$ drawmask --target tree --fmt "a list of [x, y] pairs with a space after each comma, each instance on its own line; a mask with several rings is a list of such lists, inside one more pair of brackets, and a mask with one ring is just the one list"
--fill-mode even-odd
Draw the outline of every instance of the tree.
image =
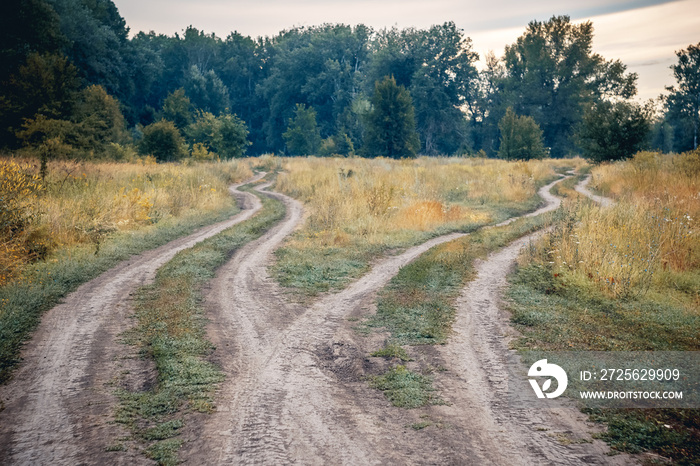
[[407, 29], [400, 31], [395, 28], [380, 32], [374, 43], [374, 49], [365, 77], [366, 93], [371, 94], [375, 82], [380, 81], [386, 76], [394, 76], [398, 85], [402, 85], [409, 90], [415, 109], [416, 128], [422, 145], [421, 151], [427, 154], [452, 154], [469, 144], [468, 123], [462, 108], [468, 102], [479, 74], [473, 64], [479, 57], [472, 49], [471, 40], [463, 35], [453, 22], [447, 22], [441, 25], [435, 25], [427, 30]]
[[247, 138], [248, 132], [245, 122], [238, 118], [236, 115], [226, 113], [218, 116], [218, 127], [214, 134], [213, 143], [213, 148], [221, 158], [228, 159], [241, 157], [244, 155], [246, 148], [250, 143]]
[[294, 118], [290, 118], [287, 130], [283, 133], [283, 137], [286, 143], [287, 148], [292, 155], [315, 155], [319, 148], [321, 143], [321, 137], [319, 128], [316, 119], [316, 112], [312, 106], [308, 108], [303, 104], [297, 104]]
[[[677, 51], [678, 63], [671, 66], [677, 82], [677, 87], [667, 87], [670, 93], [667, 99], [668, 112], [671, 119], [675, 121], [681, 131], [677, 131], [676, 138], [679, 144], [678, 151], [698, 148], [698, 128], [700, 124], [700, 42], [696, 45], [689, 45], [686, 50]], [[686, 127], [689, 131], [683, 131]]]
[[142, 155], [152, 155], [160, 162], [166, 162], [175, 161], [181, 158], [185, 155], [184, 147], [185, 143], [179, 131], [172, 121], [161, 120], [143, 128], [143, 137], [139, 143], [139, 150]]
[[409, 92], [402, 86], [398, 86], [394, 77], [387, 76], [382, 81], [375, 84], [375, 90], [371, 100], [372, 108], [366, 119], [365, 140], [364, 152], [369, 156], [383, 156], [393, 158], [400, 158], [415, 157], [417, 151], [420, 147], [420, 143], [416, 129], [413, 103]]
[[501, 136], [500, 140], [499, 157], [510, 160], [521, 160], [538, 159], [543, 158], [546, 154], [543, 143], [542, 131], [533, 118], [526, 116], [520, 116], [516, 115], [512, 108], [508, 108], [504, 116], [499, 123], [499, 128]]
[[533, 117], [543, 130], [545, 143], [555, 157], [565, 156], [574, 149], [573, 130], [581, 120], [585, 108], [602, 99], [611, 97], [630, 98], [636, 93], [636, 73], [625, 74], [626, 67], [618, 61], [605, 61], [600, 55], [592, 53], [593, 24], [588, 21], [577, 25], [571, 24], [569, 16], [557, 16], [546, 22], [532, 21], [516, 43], [506, 47], [504, 60], [507, 76], [504, 82], [504, 105], [513, 107], [516, 113]]
[[194, 146], [198, 144], [205, 146], [208, 150], [212, 150], [222, 158], [227, 159], [241, 157], [244, 155], [246, 148], [250, 143], [247, 139], [248, 131], [245, 123], [235, 115], [224, 113], [216, 117], [212, 113], [199, 111], [196, 120], [189, 126], [185, 129], [189, 142]]
[[163, 106], [160, 113], [160, 118], [167, 120], [172, 121], [180, 131], [193, 122], [192, 105], [190, 100], [185, 94], [185, 90], [181, 88], [170, 93], [163, 102]]
[[129, 139], [118, 101], [107, 93], [101, 86], [93, 85], [79, 92], [71, 114], [49, 116], [40, 112], [33, 117], [24, 119], [21, 129], [16, 132], [17, 137], [28, 147], [38, 149], [40, 153], [48, 151], [45, 157], [52, 158], [70, 157], [79, 158], [89, 158], [103, 152], [109, 143], [124, 143]]
[[637, 104], [625, 102], [615, 102], [601, 101], [585, 112], [582, 122], [578, 129], [577, 138], [585, 156], [595, 162], [609, 161], [627, 159], [646, 146], [650, 132], [650, 117], [648, 109]]
[[186, 93], [190, 98], [193, 104], [196, 108], [216, 114], [226, 111], [229, 108], [230, 102], [228, 90], [214, 70], [209, 70], [203, 73], [196, 65], [192, 65], [186, 78], [185, 87]]

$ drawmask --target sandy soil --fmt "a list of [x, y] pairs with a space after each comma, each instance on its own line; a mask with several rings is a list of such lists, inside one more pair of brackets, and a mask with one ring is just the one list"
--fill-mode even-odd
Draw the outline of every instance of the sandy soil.
[[[187, 464], [534, 464], [613, 463], [605, 445], [590, 438], [592, 428], [574, 408], [542, 414], [510, 410], [500, 402], [499, 382], [504, 378], [504, 367], [497, 362], [508, 355], [507, 338], [509, 327], [499, 301], [505, 277], [520, 249], [531, 237], [523, 238], [479, 265], [479, 278], [465, 289], [459, 303], [459, 315], [450, 344], [438, 348], [430, 347], [416, 355], [421, 362], [444, 368], [437, 377], [437, 385], [450, 405], [411, 410], [392, 408], [380, 393], [368, 387], [365, 376], [383, 372], [387, 361], [365, 356], [381, 343], [382, 335], [363, 336], [352, 328], [358, 318], [371, 312], [376, 294], [402, 267], [433, 246], [458, 238], [460, 234], [446, 235], [377, 262], [369, 273], [342, 291], [324, 296], [310, 306], [290, 305], [279, 287], [266, 273], [272, 252], [302, 219], [301, 206], [290, 198], [273, 194], [287, 205], [289, 211], [284, 221], [258, 241], [247, 245], [219, 272], [207, 297], [211, 320], [208, 331], [217, 348], [214, 358], [229, 376], [217, 394], [217, 411], [212, 415], [194, 415], [188, 422], [182, 456]], [[540, 190], [546, 205], [530, 216], [558, 208], [560, 200], [548, 193], [553, 183]], [[408, 426], [427, 419], [432, 426], [419, 431]], [[630, 462], [628, 457], [615, 457], [616, 464]]]
[[[153, 279], [157, 269], [173, 257], [176, 253], [251, 217], [262, 206], [255, 195], [237, 191], [238, 184], [231, 187], [231, 192], [239, 201], [243, 210], [228, 220], [203, 228], [189, 236], [176, 240], [154, 250], [133, 257], [78, 288], [61, 303], [46, 313], [32, 339], [22, 351], [23, 362], [10, 382], [0, 388], [0, 398], [6, 407], [0, 414], [0, 464], [143, 464], [146, 460], [133, 450], [117, 455], [104, 450], [125, 434], [119, 426], [110, 422], [116, 400], [113, 394], [115, 381], [121, 373], [139, 366], [125, 345], [118, 343], [118, 335], [131, 326], [130, 293]], [[263, 178], [264, 172], [248, 182]]]
[[590, 191], [587, 187], [590, 182], [592, 178], [592, 175], [588, 175], [584, 180], [575, 186], [575, 190], [580, 193], [588, 197], [598, 203], [603, 207], [607, 207], [611, 206], [615, 203], [612, 199], [602, 196], [596, 195]]

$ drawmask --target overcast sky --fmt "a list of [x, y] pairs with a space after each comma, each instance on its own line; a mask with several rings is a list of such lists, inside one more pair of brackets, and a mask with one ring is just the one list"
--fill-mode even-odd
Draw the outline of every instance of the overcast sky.
[[310, 26], [324, 23], [365, 24], [376, 29], [395, 26], [425, 28], [452, 20], [472, 39], [475, 51], [482, 57], [491, 49], [500, 57], [505, 45], [515, 42], [532, 19], [546, 20], [555, 15], [567, 14], [576, 22], [592, 20], [595, 30], [593, 49], [607, 59], [620, 59], [628, 66], [628, 70], [638, 73], [639, 99], [655, 98], [664, 91], [664, 86], [675, 84], [669, 66], [676, 62], [675, 51], [700, 42], [700, 0], [528, 0], [473, 0], [305, 0], [301, 1], [267, 0], [246, 1], [224, 0], [113, 0], [133, 33], [143, 30], [171, 35], [182, 30], [189, 25], [224, 38], [233, 31], [254, 37], [276, 35], [279, 31], [295, 26]]

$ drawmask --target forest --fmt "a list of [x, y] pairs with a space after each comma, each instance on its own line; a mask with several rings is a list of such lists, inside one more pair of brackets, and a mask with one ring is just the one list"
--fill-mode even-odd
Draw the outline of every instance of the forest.
[[545, 22], [532, 21], [516, 42], [507, 46], [503, 57], [484, 56], [485, 66], [479, 71], [469, 35], [450, 22], [425, 29], [375, 29], [362, 25], [327, 24], [287, 29], [272, 37], [247, 37], [234, 31], [224, 39], [191, 26], [171, 36], [144, 31], [133, 36], [112, 0], [9, 0], [0, 7], [0, 85], [0, 146], [6, 151], [24, 150], [44, 158], [103, 159], [129, 160], [141, 154], [165, 161], [191, 157], [198, 160], [221, 159], [268, 153], [283, 155], [344, 155], [409, 157], [417, 155], [475, 155], [516, 159], [582, 155], [595, 161], [623, 159], [642, 149], [677, 153], [696, 148], [700, 107], [700, 43], [677, 52], [679, 62], [672, 67], [677, 81], [664, 97], [642, 104], [634, 100], [637, 76], [619, 60], [605, 58], [593, 52], [594, 26], [591, 22], [573, 23], [568, 16], [556, 16]]

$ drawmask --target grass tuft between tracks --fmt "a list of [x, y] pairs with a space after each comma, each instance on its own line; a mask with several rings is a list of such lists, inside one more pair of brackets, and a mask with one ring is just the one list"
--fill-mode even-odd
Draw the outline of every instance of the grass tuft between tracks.
[[121, 401], [116, 414], [117, 421], [128, 426], [136, 439], [146, 444], [146, 455], [160, 464], [178, 464], [177, 452], [182, 442], [176, 437], [183, 424], [183, 416], [186, 411], [210, 412], [215, 409], [211, 395], [217, 384], [224, 379], [223, 373], [205, 358], [214, 350], [205, 333], [206, 320], [201, 303], [201, 290], [204, 284], [213, 277], [217, 268], [225, 263], [237, 249], [257, 238], [285, 216], [285, 208], [281, 202], [262, 196], [263, 208], [256, 216], [177, 254], [174, 258], [158, 270], [154, 284], [141, 288], [137, 295], [135, 310], [136, 326], [124, 335], [126, 342], [139, 348], [142, 356], [153, 360], [157, 371], [157, 382], [152, 389], [138, 392], [120, 389], [116, 392]]
[[[397, 358], [409, 362], [410, 357], [404, 346], [444, 344], [450, 333], [455, 314], [454, 304], [461, 290], [468, 281], [474, 278], [474, 261], [494, 251], [527, 234], [538, 230], [552, 222], [552, 213], [535, 217], [523, 218], [503, 227], [485, 228], [466, 236], [434, 247], [403, 268], [379, 294], [377, 301], [377, 312], [360, 325], [359, 330], [369, 331], [373, 329], [390, 333], [384, 347], [370, 354], [377, 357]], [[388, 399], [396, 406], [411, 408], [435, 404], [431, 378], [412, 371], [401, 364], [389, 369], [385, 374], [370, 379], [370, 385], [383, 391]], [[430, 372], [431, 368], [425, 367], [420, 372]]]

